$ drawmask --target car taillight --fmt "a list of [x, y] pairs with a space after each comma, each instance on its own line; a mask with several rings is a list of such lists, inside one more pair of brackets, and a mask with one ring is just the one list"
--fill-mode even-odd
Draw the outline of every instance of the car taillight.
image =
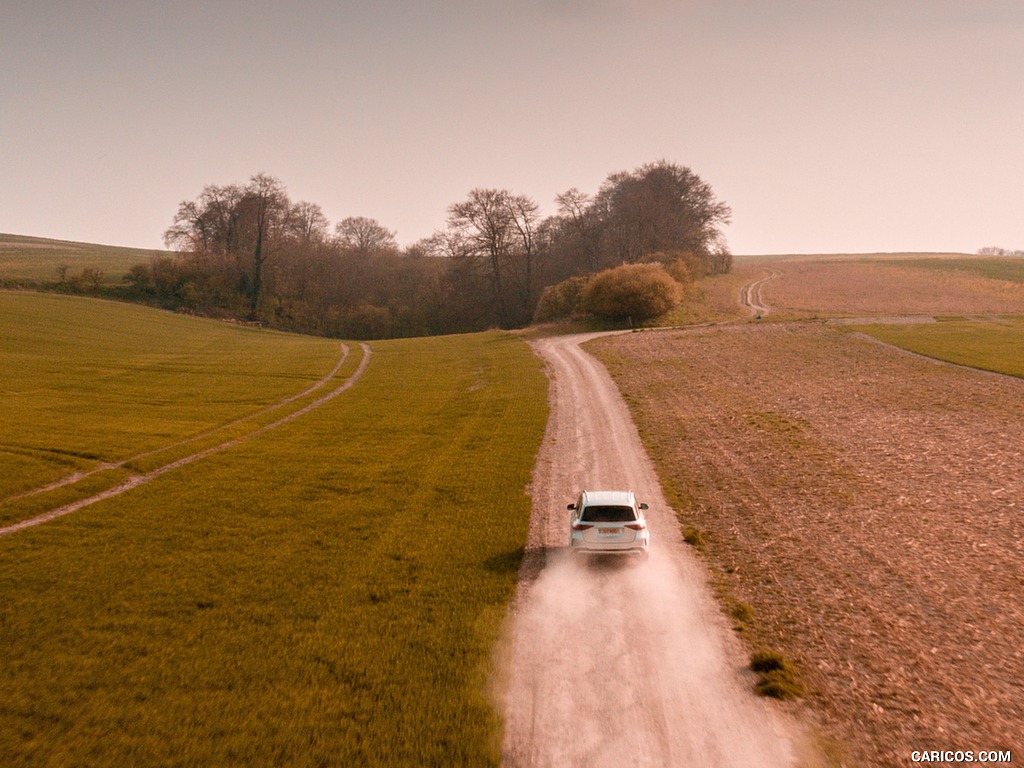
[[579, 531], [591, 529], [595, 526], [592, 524], [576, 521], [572, 523], [572, 528]]
[[626, 523], [625, 527], [636, 531], [643, 530], [647, 527], [644, 522], [635, 522], [633, 523]]

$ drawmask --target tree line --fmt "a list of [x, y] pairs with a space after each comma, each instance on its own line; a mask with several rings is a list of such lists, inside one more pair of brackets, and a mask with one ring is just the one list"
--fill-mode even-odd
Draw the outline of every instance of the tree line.
[[1008, 249], [1000, 247], [990, 246], [978, 249], [977, 255], [984, 256], [1006, 256], [1019, 257], [1024, 256], [1024, 250], [1018, 249]]
[[193, 313], [258, 321], [277, 328], [348, 338], [376, 338], [441, 334], [523, 326], [533, 320], [543, 289], [624, 264], [662, 261], [677, 280], [729, 271], [732, 260], [720, 228], [729, 221], [730, 208], [716, 198], [710, 186], [688, 168], [662, 160], [609, 176], [593, 196], [573, 188], [556, 197], [557, 213], [544, 218], [533, 198], [501, 189], [476, 189], [448, 208], [445, 226], [428, 238], [400, 248], [393, 231], [374, 219], [350, 216], [332, 226], [318, 204], [291, 200], [282, 181], [260, 172], [245, 184], [209, 185], [194, 199], [181, 202], [164, 239], [177, 254], [133, 266], [126, 279], [133, 297]]

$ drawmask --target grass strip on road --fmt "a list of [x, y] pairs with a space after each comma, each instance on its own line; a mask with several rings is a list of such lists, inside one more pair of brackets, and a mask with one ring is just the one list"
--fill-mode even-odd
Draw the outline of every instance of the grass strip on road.
[[0, 765], [480, 765], [497, 764], [499, 722], [486, 689], [493, 650], [516, 579], [531, 506], [525, 492], [546, 420], [546, 378], [526, 344], [506, 334], [375, 343], [373, 361], [355, 387], [315, 411], [247, 442], [78, 513], [0, 540], [0, 690]]

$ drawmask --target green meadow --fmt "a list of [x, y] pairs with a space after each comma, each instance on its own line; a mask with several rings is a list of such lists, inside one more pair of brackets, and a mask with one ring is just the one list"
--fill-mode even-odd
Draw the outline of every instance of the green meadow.
[[[528, 484], [546, 420], [546, 378], [526, 344], [508, 334], [487, 334], [374, 343], [366, 371], [353, 387], [308, 413], [128, 492], [0, 540], [0, 765], [178, 766], [183, 765], [497, 765], [500, 725], [488, 687], [495, 646], [515, 583], [529, 516]], [[41, 482], [70, 466], [129, 455], [215, 428], [251, 413], [259, 425], [281, 417], [261, 410], [327, 376], [340, 357], [338, 342], [256, 331], [123, 305], [52, 296], [1, 293], [5, 401], [13, 390], [27, 403], [3, 429], [3, 467], [7, 479], [11, 460]], [[352, 344], [352, 353], [324, 391], [352, 374], [362, 352]], [[8, 377], [22, 363], [35, 370]], [[50, 396], [66, 404], [45, 410]], [[285, 406], [292, 410], [323, 392]]]
[[[16, 292], [0, 292], [0, 352], [4, 373], [0, 385], [4, 406], [0, 451], [0, 525], [28, 515], [42, 506], [75, 500], [69, 489], [56, 496], [11, 501], [12, 497], [54, 482], [74, 472], [84, 472], [197, 436], [265, 408], [311, 386], [330, 372], [341, 356], [339, 342], [255, 330], [92, 299]], [[117, 471], [81, 484], [93, 490], [119, 479]]]
[[153, 256], [168, 255], [166, 251], [100, 245], [0, 233], [0, 278], [22, 283], [56, 283], [59, 278], [58, 268], [67, 266], [67, 278], [80, 275], [84, 269], [99, 270], [104, 284], [119, 284], [133, 264], [148, 263]]
[[878, 263], [886, 263], [894, 266], [907, 267], [931, 271], [956, 271], [979, 277], [1010, 282], [1024, 283], [1024, 257], [984, 257], [974, 256], [959, 258], [919, 258], [897, 259], [880, 259]]
[[881, 340], [929, 357], [990, 371], [1024, 377], [1024, 317], [1005, 317], [986, 320], [958, 318], [939, 319], [934, 323], [902, 325], [873, 325], [857, 326], [856, 329]]

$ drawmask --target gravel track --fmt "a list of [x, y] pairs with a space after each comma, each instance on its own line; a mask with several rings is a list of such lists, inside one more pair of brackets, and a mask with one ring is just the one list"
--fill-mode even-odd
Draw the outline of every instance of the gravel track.
[[[741, 651], [712, 598], [701, 568], [683, 543], [674, 511], [669, 508], [622, 398], [605, 369], [579, 346], [594, 335], [542, 339], [534, 347], [550, 368], [552, 413], [532, 482], [533, 508], [527, 550], [516, 600], [505, 668], [503, 765], [509, 766], [783, 766], [794, 764], [796, 728], [752, 692]], [[581, 488], [631, 488], [650, 505], [651, 555], [646, 563], [620, 566], [574, 562], [564, 552], [568, 521], [566, 506]]]

